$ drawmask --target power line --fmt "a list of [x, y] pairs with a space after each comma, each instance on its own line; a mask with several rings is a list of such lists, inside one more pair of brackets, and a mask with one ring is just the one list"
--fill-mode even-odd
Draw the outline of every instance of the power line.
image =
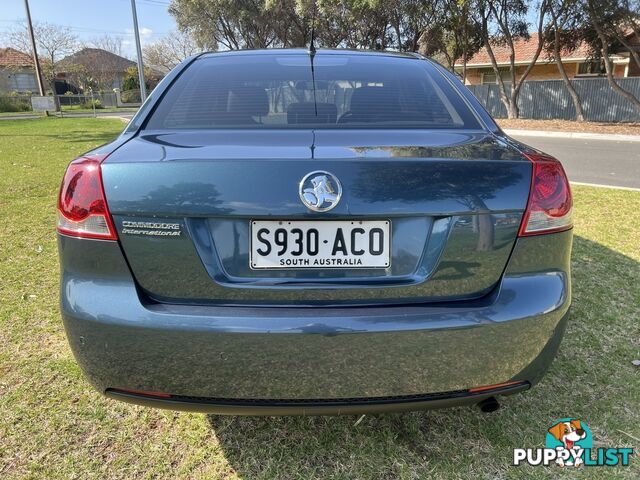
[[[116, 35], [122, 35], [129, 36], [133, 34], [133, 32], [121, 31], [108, 30], [96, 28], [88, 27], [81, 27], [70, 25], [65, 25], [55, 24], [61, 27], [68, 28], [71, 30], [77, 31], [83, 33], [90, 33], [94, 32], [99, 33], [108, 33]], [[9, 23], [19, 24], [23, 24], [26, 22], [23, 20], [10, 20], [0, 19], [0, 22]], [[150, 36], [165, 35], [169, 34], [169, 32], [152, 32]]]
[[[137, 0], [137, 3], [140, 3], [144, 5], [154, 6], [169, 7], [170, 3], [169, 2], [165, 2], [158, 0]], [[123, 1], [129, 1], [127, 0], [120, 0]]]

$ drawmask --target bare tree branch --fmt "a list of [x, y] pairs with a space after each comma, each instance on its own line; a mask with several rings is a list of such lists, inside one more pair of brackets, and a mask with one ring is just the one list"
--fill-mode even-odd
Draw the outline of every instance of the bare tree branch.
[[[33, 26], [37, 49], [39, 56], [42, 60], [42, 71], [46, 81], [52, 86], [57, 74], [57, 64], [61, 59], [77, 50], [79, 46], [77, 36], [67, 27], [57, 25], [44, 22], [34, 22]], [[6, 43], [13, 48], [32, 55], [31, 46], [29, 38], [28, 27], [26, 22], [5, 33], [4, 38]]]
[[97, 48], [110, 52], [116, 55], [123, 56], [123, 41], [121, 37], [117, 36], [111, 36], [107, 34], [99, 37], [95, 37], [90, 40], [86, 45], [90, 47]]
[[171, 32], [170, 34], [155, 42], [144, 47], [143, 52], [144, 59], [146, 65], [162, 67], [169, 71], [189, 56], [196, 54], [202, 50], [196, 43], [189, 33], [183, 32]]

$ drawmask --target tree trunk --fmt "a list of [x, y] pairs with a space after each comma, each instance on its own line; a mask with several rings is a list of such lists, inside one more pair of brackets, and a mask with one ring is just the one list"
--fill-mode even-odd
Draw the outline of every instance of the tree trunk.
[[[515, 64], [514, 66], [515, 52], [513, 42], [509, 40], [511, 50], [510, 61], [511, 65], [510, 69], [512, 78], [511, 91], [508, 96], [505, 84], [500, 72], [490, 40], [488, 25], [488, 16], [482, 11], [482, 32], [484, 45], [491, 62], [492, 68], [496, 75], [501, 99], [506, 108], [508, 119], [518, 118], [519, 112], [517, 104], [517, 92], [515, 89]], [[503, 33], [509, 30], [503, 29]], [[513, 96], [515, 91], [515, 103]], [[497, 12], [495, 17], [498, 17]]]
[[447, 63], [447, 68], [451, 73], [455, 73], [455, 69], [454, 67], [455, 63], [455, 59], [452, 59], [450, 55], [445, 51], [442, 51], [443, 54]]
[[515, 119], [519, 118], [519, 108], [517, 104], [517, 97], [516, 95], [515, 99], [513, 93], [508, 99], [505, 105], [506, 105], [507, 109], [508, 117], [510, 119]]
[[559, 72], [566, 87], [572, 99], [576, 114], [575, 122], [585, 122], [584, 113], [580, 98], [577, 92], [573, 86], [567, 74], [561, 59], [559, 44], [559, 34], [556, 23], [554, 30], [554, 55]]
[[[474, 224], [473, 222], [474, 231], [478, 232], [478, 240], [476, 246], [476, 250], [482, 252], [491, 251], [494, 245], [495, 237], [494, 219], [493, 215], [474, 215]], [[487, 206], [481, 198], [475, 195], [470, 195], [467, 200], [468, 204], [474, 209], [483, 211], [487, 211]]]
[[602, 45], [602, 49], [601, 50], [606, 72], [607, 79], [610, 86], [613, 90], [627, 99], [640, 112], [640, 101], [633, 94], [619, 86], [616, 82], [613, 76], [613, 72], [610, 57], [609, 59], [608, 44], [607, 39], [598, 26], [594, 25], [598, 33], [598, 36]]
[[396, 18], [396, 21], [394, 27], [397, 39], [397, 45], [398, 51], [402, 51], [403, 49], [401, 33], [399, 25]]
[[498, 67], [493, 50], [490, 45], [488, 37], [485, 36], [484, 43], [486, 49], [491, 61], [494, 72], [496, 73], [498, 86], [499, 87], [500, 97], [507, 110], [508, 118], [518, 118], [512, 116], [513, 114], [511, 107], [511, 103], [507, 94], [505, 85], [500, 73], [499, 67]]
[[518, 83], [517, 76], [517, 68], [515, 65], [515, 50], [512, 46], [512, 52], [510, 60], [511, 66], [510, 65], [511, 77], [511, 87], [510, 94], [508, 99], [509, 103], [508, 110], [508, 119], [515, 119], [519, 118], [519, 108], [517, 103], [518, 99], [520, 85], [522, 84], [522, 79]]
[[519, 118], [519, 108], [517, 102], [520, 92], [520, 90], [529, 74], [533, 69], [542, 50], [543, 46], [543, 39], [545, 35], [543, 31], [544, 20], [548, 10], [547, 0], [543, 0], [539, 9], [538, 32], [538, 43], [535, 54], [518, 80], [517, 78], [517, 72], [515, 64], [515, 47], [510, 37], [508, 37], [508, 41], [511, 52], [510, 58], [512, 83], [511, 88], [511, 112], [514, 116], [508, 118]]
[[572, 100], [576, 114], [575, 121], [578, 122], [585, 122], [584, 111], [581, 102], [580, 96], [575, 89], [570, 80], [563, 65], [560, 57], [556, 55], [556, 62], [563, 81], [572, 99]]
[[467, 55], [466, 50], [463, 54], [463, 58], [462, 75], [463, 84], [465, 84], [466, 86], [467, 74]]
[[464, 23], [463, 30], [463, 59], [462, 74], [463, 84], [467, 85], [466, 84], [467, 70], [467, 55], [469, 47], [468, 44], [468, 20], [469, 16], [468, 7], [468, 3], [464, 1], [463, 18]]

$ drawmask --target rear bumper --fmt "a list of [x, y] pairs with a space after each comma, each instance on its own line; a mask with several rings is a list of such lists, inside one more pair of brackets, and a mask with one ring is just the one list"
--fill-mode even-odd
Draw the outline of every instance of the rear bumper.
[[[539, 380], [553, 360], [564, 330], [571, 297], [569, 267], [571, 231], [558, 234], [519, 239], [499, 289], [482, 300], [444, 305], [324, 308], [261, 308], [182, 306], [143, 303], [117, 243], [58, 237], [62, 259], [61, 310], [70, 345], [85, 374], [98, 390], [121, 400], [167, 408], [238, 414], [322, 414], [417, 409], [475, 403], [489, 396], [519, 392]], [[119, 393], [111, 389], [128, 389], [172, 394], [171, 399]], [[518, 386], [472, 393], [467, 389], [513, 381], [527, 382]]]

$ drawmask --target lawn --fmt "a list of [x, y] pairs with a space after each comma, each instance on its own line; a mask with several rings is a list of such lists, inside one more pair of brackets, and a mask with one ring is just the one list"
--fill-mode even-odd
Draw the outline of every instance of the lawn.
[[640, 192], [575, 186], [574, 300], [569, 327], [559, 355], [543, 382], [526, 394], [505, 398], [499, 411], [485, 415], [475, 408], [367, 416], [356, 425], [357, 417], [260, 418], [220, 417], [146, 409], [105, 399], [88, 385], [75, 362], [66, 341], [57, 306], [58, 270], [54, 225], [56, 195], [65, 166], [75, 156], [117, 135], [124, 125], [118, 120], [85, 118], [1, 121], [0, 126], [0, 478], [345, 478], [577, 478], [640, 478], [640, 458], [635, 454], [629, 468], [584, 468], [578, 472], [568, 469], [511, 466], [513, 447], [543, 447], [546, 429], [558, 418], [569, 416], [580, 418], [590, 426], [597, 446], [640, 448], [640, 368], [631, 364], [640, 357]]

